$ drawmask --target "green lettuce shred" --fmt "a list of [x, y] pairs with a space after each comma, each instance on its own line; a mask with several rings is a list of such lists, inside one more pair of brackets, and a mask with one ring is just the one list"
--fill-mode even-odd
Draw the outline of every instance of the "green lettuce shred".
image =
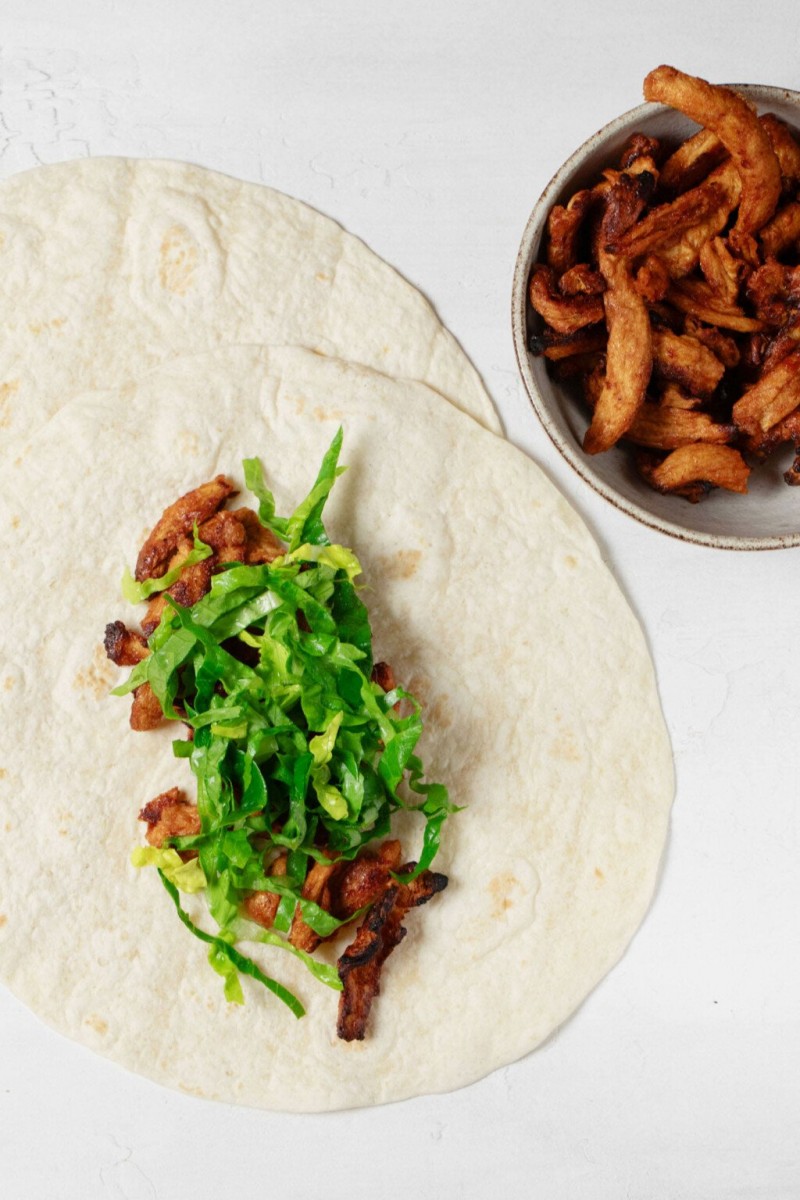
[[206, 879], [198, 860], [194, 859], [184, 862], [176, 849], [169, 847], [138, 846], [131, 852], [131, 862], [134, 867], [154, 866], [160, 869], [168, 880], [183, 892], [189, 894], [201, 891], [206, 887]]

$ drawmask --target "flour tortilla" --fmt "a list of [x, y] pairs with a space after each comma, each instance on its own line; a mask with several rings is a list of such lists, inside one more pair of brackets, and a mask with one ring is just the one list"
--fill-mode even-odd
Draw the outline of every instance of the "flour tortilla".
[[236, 341], [292, 344], [373, 367], [388, 375], [423, 381], [492, 430], [500, 432], [498, 416], [473, 366], [422, 295], [357, 239], [328, 218], [284, 194], [191, 165], [163, 160], [88, 159], [35, 169], [0, 184], [0, 435], [4, 441], [28, 434], [78, 389], [117, 387], [178, 354], [193, 354]]
[[[199, 1095], [275, 1109], [326, 1110], [384, 1102], [462, 1086], [532, 1050], [568, 1016], [621, 955], [648, 907], [664, 843], [673, 787], [670, 749], [643, 634], [581, 520], [532, 461], [424, 388], [296, 349], [238, 347], [160, 367], [133, 389], [81, 395], [65, 405], [3, 472], [0, 494], [4, 647], [0, 683], [4, 740], [0, 786], [0, 977], [49, 1024], [136, 1072]], [[135, 816], [141, 804], [173, 784], [192, 786], [185, 764], [170, 755], [171, 731], [135, 735], [128, 728], [129, 701], [107, 695], [122, 673], [105, 660], [100, 642], [107, 620], [140, 618], [120, 598], [118, 581], [154, 520], [178, 494], [221, 471], [241, 481], [241, 457], [259, 454], [281, 511], [289, 511], [305, 492], [339, 423], [349, 470], [338, 481], [325, 516], [331, 536], [356, 548], [365, 570], [376, 651], [425, 702], [426, 726], [420, 749], [431, 777], [444, 780], [464, 811], [450, 819], [437, 867], [450, 875], [448, 890], [408, 918], [409, 937], [387, 962], [367, 1041], [345, 1045], [335, 1038], [337, 998], [280, 949], [254, 947], [259, 962], [299, 994], [309, 1013], [300, 1021], [245, 978], [246, 1007], [227, 1005], [201, 945], [180, 925], [154, 871], [132, 869], [128, 854], [143, 835]]]

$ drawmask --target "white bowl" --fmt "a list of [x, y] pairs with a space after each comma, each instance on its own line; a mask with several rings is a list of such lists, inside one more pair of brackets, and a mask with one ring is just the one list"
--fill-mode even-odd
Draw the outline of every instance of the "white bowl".
[[[595, 183], [604, 167], [617, 164], [621, 150], [632, 133], [637, 131], [678, 144], [698, 128], [680, 113], [660, 104], [644, 103], [615, 119], [586, 141], [558, 170], [535, 205], [525, 229], [515, 267], [512, 296], [512, 329], [518, 366], [532, 405], [553, 443], [582, 479], [617, 507], [651, 527], [678, 538], [718, 548], [747, 549], [783, 548], [800, 545], [800, 488], [788, 486], [781, 477], [794, 457], [787, 446], [751, 472], [748, 495], [732, 494], [717, 488], [695, 505], [680, 497], [658, 494], [639, 477], [625, 448], [617, 446], [602, 454], [588, 457], [581, 448], [588, 420], [578, 389], [549, 375], [544, 357], [534, 357], [529, 350], [529, 338], [538, 320], [526, 300], [531, 267], [537, 262], [547, 217], [553, 205], [564, 202], [578, 189]], [[756, 104], [759, 112], [772, 111], [797, 131], [800, 126], [800, 92], [775, 87], [733, 84], [734, 88]]]

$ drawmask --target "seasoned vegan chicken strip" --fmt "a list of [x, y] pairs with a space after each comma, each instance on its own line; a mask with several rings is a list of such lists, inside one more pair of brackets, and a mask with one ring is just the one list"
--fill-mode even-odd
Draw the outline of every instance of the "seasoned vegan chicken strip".
[[147, 803], [139, 813], [139, 819], [147, 823], [146, 839], [152, 845], [160, 849], [169, 838], [195, 835], [201, 833], [201, 824], [197, 807], [189, 803], [182, 789], [173, 787]]
[[160, 702], [153, 691], [149, 682], [144, 682], [134, 689], [133, 700], [130, 715], [130, 727], [136, 731], [147, 731], [155, 728], [160, 725], [164, 717]]
[[[405, 937], [407, 932], [402, 922], [408, 910], [424, 904], [447, 886], [448, 877], [438, 872], [424, 871], [411, 883], [391, 885], [371, 907], [351, 944], [339, 959], [337, 965], [343, 989], [340, 997], [337, 1024], [338, 1037], [346, 1041], [363, 1040], [373, 1000], [379, 993], [382, 967], [391, 952]], [[416, 864], [408, 863], [402, 869], [402, 874], [411, 871]]]
[[177, 548], [180, 540], [191, 532], [195, 523], [200, 525], [215, 513], [229, 496], [237, 491], [225, 476], [219, 474], [215, 479], [190, 491], [166, 508], [142, 547], [137, 560], [135, 577], [138, 582], [164, 573], [167, 561]]
[[133, 666], [147, 657], [150, 651], [144, 636], [136, 631], [129, 630], [122, 621], [117, 621], [107, 624], [104, 639], [104, 646], [108, 658], [118, 666]]
[[643, 92], [645, 100], [662, 102], [680, 111], [716, 135], [728, 151], [741, 179], [742, 191], [736, 223], [730, 237], [733, 248], [749, 259], [754, 255], [753, 235], [771, 218], [777, 206], [781, 191], [781, 168], [767, 132], [748, 103], [733, 90], [684, 73], [668, 65], [662, 65], [649, 73], [644, 82]]

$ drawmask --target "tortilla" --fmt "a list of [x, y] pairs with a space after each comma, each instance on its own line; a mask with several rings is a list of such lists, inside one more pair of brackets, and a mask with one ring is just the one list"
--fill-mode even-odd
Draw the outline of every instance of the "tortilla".
[[500, 432], [498, 416], [473, 366], [422, 295], [357, 239], [328, 218], [284, 194], [191, 165], [165, 161], [106, 158], [82, 160], [34, 169], [0, 184], [0, 434], [4, 440], [26, 434], [78, 389], [119, 386], [178, 354], [195, 354], [233, 341], [292, 344], [373, 367], [389, 375], [423, 381], [492, 430]]
[[[236, 347], [166, 365], [128, 389], [78, 395], [5, 466], [0, 492], [4, 645], [0, 685], [4, 739], [0, 785], [0, 977], [49, 1024], [136, 1072], [199, 1095], [282, 1110], [336, 1110], [457, 1088], [529, 1052], [563, 1021], [620, 957], [649, 905], [662, 855], [673, 788], [671, 754], [642, 631], [578, 516], [532, 461], [425, 388], [293, 348]], [[337, 482], [325, 513], [329, 533], [356, 549], [364, 569], [376, 652], [425, 703], [426, 728], [419, 746], [429, 777], [444, 781], [463, 811], [449, 818], [436, 868], [449, 874], [449, 889], [408, 920], [408, 938], [387, 962], [366, 1041], [345, 1044], [335, 1038], [337, 998], [280, 949], [242, 945], [308, 1006], [301, 1021], [245, 978], [246, 1006], [227, 1005], [201, 945], [180, 925], [154, 871], [132, 869], [129, 850], [143, 838], [135, 816], [142, 803], [174, 784], [193, 789], [185, 764], [170, 755], [171, 730], [136, 735], [128, 729], [128, 701], [108, 696], [121, 674], [104, 657], [101, 642], [106, 621], [139, 619], [121, 600], [118, 581], [159, 512], [181, 492], [223, 471], [241, 483], [241, 458], [258, 453], [282, 512], [304, 495], [340, 422], [348, 471]]]

